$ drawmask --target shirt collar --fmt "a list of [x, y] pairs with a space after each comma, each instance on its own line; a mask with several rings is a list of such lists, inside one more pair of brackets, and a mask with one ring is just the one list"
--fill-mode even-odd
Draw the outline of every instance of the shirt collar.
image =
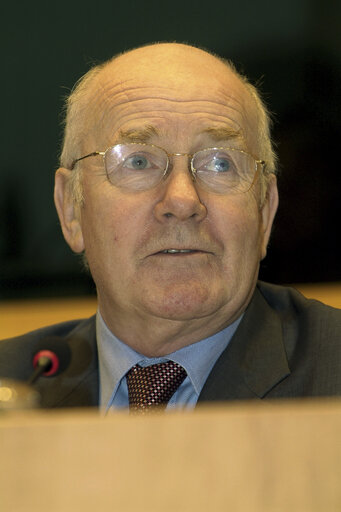
[[100, 402], [101, 406], [105, 406], [114, 395], [122, 378], [134, 365], [138, 363], [142, 366], [146, 366], [169, 360], [176, 362], [184, 367], [198, 396], [209, 374], [215, 363], [228, 344], [242, 319], [242, 315], [234, 322], [226, 328], [210, 337], [184, 347], [162, 358], [149, 358], [137, 352], [117, 338], [108, 328], [98, 309], [96, 319], [96, 330], [99, 360], [100, 384]]

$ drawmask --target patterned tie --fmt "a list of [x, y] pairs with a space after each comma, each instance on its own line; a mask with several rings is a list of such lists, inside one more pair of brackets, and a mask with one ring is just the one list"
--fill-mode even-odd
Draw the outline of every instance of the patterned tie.
[[142, 367], [137, 364], [127, 373], [127, 383], [128, 387], [130, 411], [143, 413], [150, 412], [154, 406], [162, 404], [163, 409], [177, 389], [186, 377], [186, 372], [184, 368], [175, 362], [171, 361], [166, 362], [152, 365], [146, 367]]

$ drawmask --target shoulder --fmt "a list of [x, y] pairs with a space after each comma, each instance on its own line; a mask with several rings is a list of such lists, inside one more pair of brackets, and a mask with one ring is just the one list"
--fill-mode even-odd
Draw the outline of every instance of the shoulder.
[[17, 345], [24, 343], [28, 343], [43, 339], [47, 337], [53, 336], [66, 337], [71, 333], [88, 328], [91, 328], [95, 320], [95, 315], [87, 319], [82, 319], [72, 320], [64, 322], [43, 327], [33, 331], [14, 337], [0, 340], [0, 348], [2, 348], [8, 344]]
[[327, 305], [317, 300], [304, 297], [299, 291], [292, 287], [271, 284], [260, 281], [257, 284], [257, 288], [271, 308], [281, 315], [292, 314], [293, 316], [308, 317], [319, 320], [328, 319], [334, 322], [341, 327], [341, 310]]
[[95, 343], [96, 335], [95, 336], [96, 327], [95, 316], [88, 319], [74, 320], [44, 327], [16, 337], [0, 340], [0, 376], [19, 379], [24, 379], [29, 376], [32, 369], [32, 359], [36, 352], [43, 349], [44, 341], [52, 337], [67, 341], [71, 339], [73, 344], [77, 344], [77, 340], [81, 340], [83, 344], [87, 344], [91, 345]]
[[315, 394], [322, 394], [321, 389], [325, 390], [325, 394], [335, 394], [335, 389], [340, 394], [341, 343], [341, 310], [326, 305], [316, 300], [308, 299], [294, 288], [258, 283], [258, 289], [262, 297], [278, 318], [281, 326], [281, 335], [289, 363], [291, 371], [300, 374], [310, 375], [312, 386], [318, 388]]
[[317, 300], [307, 298], [294, 288], [269, 284], [263, 282], [259, 282], [257, 287], [262, 296], [270, 307], [278, 316], [282, 323], [284, 331], [288, 331], [295, 332], [312, 340], [322, 339], [337, 342], [340, 347], [341, 325], [341, 310], [327, 305]]
[[[263, 362], [267, 361], [266, 367], [275, 368], [274, 357], [276, 350], [286, 358], [289, 374], [268, 392], [268, 397], [325, 396], [340, 395], [341, 391], [341, 310], [326, 305], [318, 301], [306, 298], [294, 288], [275, 285], [259, 282], [250, 305], [250, 315], [245, 315], [248, 319], [247, 334], [252, 341], [248, 346], [248, 362], [257, 360], [257, 354], [261, 354], [259, 358], [259, 365], [266, 374]], [[256, 372], [255, 382], [259, 382], [260, 376]], [[265, 348], [262, 352], [261, 347]]]

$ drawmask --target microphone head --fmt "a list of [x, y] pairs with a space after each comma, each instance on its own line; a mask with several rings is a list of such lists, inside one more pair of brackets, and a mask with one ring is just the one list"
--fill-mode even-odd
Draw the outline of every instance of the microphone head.
[[41, 339], [35, 347], [35, 351], [33, 355], [32, 362], [34, 368], [49, 361], [46, 371], [41, 374], [47, 377], [57, 375], [63, 372], [68, 366], [71, 360], [71, 351], [68, 344], [64, 339], [57, 336], [52, 336]]

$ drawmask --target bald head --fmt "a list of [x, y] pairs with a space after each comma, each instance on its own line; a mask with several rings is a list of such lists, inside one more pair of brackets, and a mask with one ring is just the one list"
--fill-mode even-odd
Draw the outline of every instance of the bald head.
[[109, 72], [123, 72], [126, 78], [138, 78], [142, 82], [147, 79], [149, 75], [157, 76], [159, 80], [169, 86], [178, 85], [179, 81], [186, 83], [186, 80], [191, 79], [199, 73], [199, 75], [214, 75], [218, 76], [219, 73], [227, 73], [231, 74], [231, 71], [221, 59], [201, 49], [189, 45], [174, 43], [160, 43], [141, 47], [116, 56], [105, 64], [103, 70]]

